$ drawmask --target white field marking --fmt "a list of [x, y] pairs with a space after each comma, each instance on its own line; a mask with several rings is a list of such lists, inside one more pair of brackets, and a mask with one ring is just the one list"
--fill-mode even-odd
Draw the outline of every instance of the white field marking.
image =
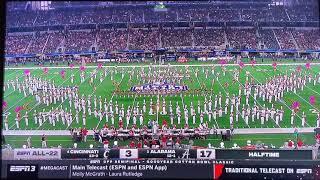
[[[136, 93], [134, 99], [133, 103], [132, 108], [130, 113], [133, 111], [135, 102], [138, 95]], [[136, 70], [134, 70], [134, 73], [136, 73]], [[138, 114], [140, 113], [138, 112], [137, 112]], [[139, 72], [138, 70], [137, 73]], [[159, 97], [159, 92], [158, 95]], [[159, 99], [160, 101], [160, 96]], [[160, 108], [160, 107], [159, 106], [159, 108]], [[139, 124], [139, 123], [138, 122], [138, 124]]]
[[[14, 72], [7, 75], [6, 76], [4, 72], [4, 85], [5, 87], [6, 84], [5, 83], [9, 83], [9, 80], [6, 81], [8, 82], [5, 82], [6, 79], [10, 76], [12, 76], [12, 74], [17, 74], [17, 71], [12, 71]], [[14, 92], [13, 90], [11, 93], [4, 97], [4, 98], [8, 96]], [[20, 79], [23, 75], [22, 75], [18, 78]], [[12, 78], [11, 80], [13, 80]], [[9, 87], [10, 89], [10, 86]]]
[[[316, 91], [312, 88], [308, 87], [308, 88], [317, 94], [320, 95], [320, 93]], [[309, 69], [313, 72], [314, 72], [315, 75], [317, 75], [317, 73], [320, 73], [315, 71], [311, 69]], [[307, 74], [307, 72], [304, 73]], [[316, 81], [317, 83], [319, 82], [317, 81]], [[306, 87], [307, 87], [307, 86], [306, 85]]]
[[[65, 80], [59, 85], [57, 86], [60, 86], [64, 84], [66, 82], [71, 78], [71, 76]], [[41, 104], [42, 103], [38, 104], [38, 105], [33, 107], [30, 111], [37, 107], [37, 106]], [[58, 106], [59, 107], [63, 102]], [[77, 73], [79, 70], [76, 72]], [[56, 107], [56, 109], [57, 109], [57, 108]]]
[[[110, 104], [110, 102], [113, 98], [115, 94], [115, 90], [112, 94], [111, 98], [107, 105], [108, 108]], [[96, 130], [98, 128], [100, 123], [101, 123], [102, 120], [99, 120], [98, 125], [97, 123]], [[124, 77], [126, 74], [122, 77], [122, 78], [119, 84], [119, 86], [122, 82], [124, 78]], [[102, 119], [103, 119], [103, 118], [102, 117]]]
[[[258, 100], [253, 100], [262, 108], [264, 107], [262, 106], [261, 105], [258, 101]], [[236, 81], [239, 83], [245, 90], [245, 88], [239, 81], [239, 80]], [[253, 96], [251, 92], [250, 95], [253, 99], [255, 98]], [[275, 119], [271, 118], [274, 122], [276, 122]], [[281, 126], [276, 124], [280, 129], [281, 127]], [[255, 79], [251, 74], [250, 72], [251, 77], [253, 77]], [[260, 83], [259, 80], [258, 82]], [[274, 125], [273, 127], [275, 128]], [[229, 73], [229, 72], [228, 71], [228, 73]], [[240, 77], [240, 74], [239, 75]]]
[[[185, 106], [184, 101], [183, 94], [181, 92], [180, 96], [183, 107], [183, 111]], [[189, 123], [189, 122], [188, 121], [188, 123]]]
[[12, 75], [12, 74], [16, 74], [18, 72], [16, 71], [12, 71], [12, 73], [5, 75], [4, 74], [4, 79], [5, 79]]
[[[8, 94], [5, 96], [3, 97], [5, 98], [12, 94], [13, 93], [19, 90], [17, 88], [16, 91], [13, 91]], [[19, 80], [26, 75], [22, 75], [18, 77], [18, 81]], [[9, 81], [5, 83], [11, 83]], [[12, 72], [10, 75], [13, 74]], [[13, 71], [16, 72], [18, 71]], [[15, 72], [15, 74], [16, 74], [16, 73]], [[11, 87], [10, 86], [10, 88], [11, 88]]]
[[[5, 111], [6, 112], [10, 110], [12, 108], [22, 100], [23, 100], [31, 95], [29, 93], [28, 96], [22, 98], [16, 103]], [[54, 78], [54, 75], [53, 77], [48, 80], [50, 80]]]
[[[216, 119], [214, 119], [215, 123], [217, 128], [220, 129], [219, 125], [218, 124]], [[201, 88], [201, 84], [199, 80], [198, 76], [197, 74], [196, 78], [198, 82], [198, 83], [200, 86]], [[195, 76], [195, 72], [194, 68], [191, 67], [192, 71], [193, 70]]]
[[[223, 86], [221, 84], [219, 80], [220, 79], [217, 80], [219, 84], [225, 92], [226, 95], [227, 92]], [[244, 121], [246, 125], [250, 128], [249, 123], [247, 125], [244, 118], [242, 118], [242, 117], [239, 111], [238, 110], [238, 115], [240, 115], [240, 116]], [[230, 121], [229, 124], [230, 126]], [[232, 77], [232, 76], [231, 75], [231, 77]], [[240, 85], [240, 82], [239, 83]]]
[[[67, 99], [63, 99], [65, 100], [59, 104], [55, 109], [56, 110], [58, 110], [59, 107], [63, 105], [62, 104], [69, 98], [65, 98]], [[62, 84], [58, 85], [61, 86], [62, 85], [72, 77], [70, 75], [70, 77], [63, 81]], [[40, 127], [44, 125], [47, 121], [47, 118], [42, 124], [42, 125], [37, 128], [37, 130], [41, 128]], [[82, 83], [79, 84], [79, 88], [80, 86], [80, 85], [84, 83], [85, 81], [86, 83], [86, 80], [91, 76], [89, 76], [86, 78], [85, 79]], [[79, 68], [76, 72], [76, 73], [80, 71], [80, 70]]]
[[[309, 101], [307, 101], [302, 97], [296, 93], [292, 92], [299, 97], [301, 99], [306, 102], [311, 106], [318, 111], [320, 110], [318, 109], [312, 105]], [[317, 91], [315, 91], [306, 85], [311, 83], [306, 83], [305, 87], [314, 91], [315, 92]], [[280, 74], [285, 74], [280, 70], [278, 70], [282, 73]]]
[[[74, 121], [75, 117], [73, 117], [69, 126], [66, 126], [68, 127], [64, 130], [66, 130], [71, 126]], [[97, 87], [99, 87], [106, 78], [108, 76], [105, 76], [102, 82], [99, 83]], [[95, 92], [93, 91], [90, 95], [92, 96]], [[78, 114], [81, 112], [80, 110]], [[97, 67], [97, 69], [98, 69], [98, 68]], [[100, 75], [101, 77], [101, 74]], [[108, 74], [107, 73], [107, 75], [108, 75]]]
[[[25, 67], [9, 68], [5, 68], [5, 70], [20, 69], [27, 69], [25, 68], [32, 69], [41, 69], [45, 68], [52, 69], [58, 69], [60, 68], [69, 69], [72, 67], [66, 66], [50, 66], [48, 67]], [[176, 65], [171, 65], [169, 66], [178, 67], [202, 67], [206, 66], [210, 67], [215, 66], [222, 66], [219, 64], [193, 64], [187, 65], [189, 64], [185, 64], [179, 65], [181, 64], [174, 64]], [[305, 65], [305, 63], [280, 63], [282, 64], [277, 64], [277, 66], [292, 66], [301, 65]], [[141, 67], [148, 67], [151, 65], [128, 65], [126, 66], [116, 66], [119, 68], [124, 68]], [[269, 63], [266, 63], [262, 64], [255, 64], [255, 66], [270, 66], [273, 64]], [[169, 65], [152, 65], [150, 66], [157, 67], [166, 67]], [[226, 64], [223, 66], [240, 66], [237, 64]], [[86, 66], [86, 68], [97, 68], [97, 66]], [[311, 63], [311, 65], [320, 65], [320, 63]], [[117, 65], [110, 66], [102, 66], [105, 67], [114, 67]], [[246, 64], [244, 65], [250, 65], [248, 64], [250, 63]], [[73, 68], [77, 67], [79, 66], [75, 66]]]
[[[292, 109], [286, 104], [284, 100], [280, 101], [277, 102], [280, 102], [286, 106], [290, 111]], [[259, 80], [255, 79], [251, 74], [250, 72], [251, 77], [252, 77], [256, 80], [261, 84], [262, 84]], [[301, 121], [302, 119], [302, 117], [298, 115], [298, 113], [295, 115], [300, 118]], [[266, 74], [270, 77], [273, 77], [269, 75], [271, 74], [264, 72]], [[311, 127], [307, 122], [305, 122], [307, 125]]]
[[[320, 72], [318, 72], [317, 72], [310, 68], [311, 71], [315, 73], [315, 75], [318, 75], [316, 74]], [[320, 93], [313, 90], [313, 88], [310, 88], [310, 89], [319, 95], [320, 95]]]

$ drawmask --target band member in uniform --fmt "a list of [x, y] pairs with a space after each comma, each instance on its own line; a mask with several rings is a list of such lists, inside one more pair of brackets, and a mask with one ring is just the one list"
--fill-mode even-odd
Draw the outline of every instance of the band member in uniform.
[[305, 127], [306, 121], [306, 116], [304, 112], [303, 111], [302, 118], [302, 127]]

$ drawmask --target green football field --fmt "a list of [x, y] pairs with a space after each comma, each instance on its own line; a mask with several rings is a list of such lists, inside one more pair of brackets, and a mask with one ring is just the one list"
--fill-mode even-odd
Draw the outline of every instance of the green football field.
[[[35, 66], [27, 65], [21, 69], [6, 69], [4, 75], [4, 81], [5, 83], [18, 77], [19, 81], [24, 81], [24, 70], [29, 69], [32, 76], [39, 77], [50, 81], [61, 87], [72, 86], [79, 86], [79, 97], [91, 95], [100, 96], [108, 101], [112, 99], [113, 106], [117, 100], [120, 109], [122, 103], [126, 110], [128, 106], [136, 106], [138, 102], [141, 109], [144, 98], [147, 104], [147, 112], [144, 116], [144, 124], [147, 124], [148, 120], [158, 119], [160, 124], [164, 120], [170, 122], [170, 115], [148, 115], [150, 99], [152, 99], [154, 105], [157, 100], [157, 96], [143, 96], [129, 95], [121, 96], [115, 92], [116, 88], [114, 84], [119, 84], [119, 89], [123, 91], [128, 91], [132, 86], [141, 85], [141, 78], [138, 73], [142, 67], [134, 67], [131, 65], [140, 66], [142, 64], [127, 64], [127, 67], [119, 67], [114, 64], [103, 64], [109, 66], [98, 69], [96, 65], [88, 64], [85, 72], [86, 74], [84, 83], [80, 83], [80, 69], [76, 65], [73, 69], [65, 68], [66, 75], [64, 79], [60, 76], [61, 67], [49, 68], [48, 74], [44, 74], [42, 69], [34, 69]], [[172, 101], [173, 109], [175, 113], [177, 101], [179, 105], [182, 112], [182, 104], [187, 105], [190, 114], [190, 105], [191, 101], [196, 109], [199, 100], [202, 105], [206, 95], [208, 100], [211, 94], [214, 100], [214, 95], [222, 93], [222, 103], [224, 108], [225, 97], [226, 93], [238, 95], [238, 88], [246, 83], [246, 73], [249, 73], [249, 80], [252, 78], [256, 84], [262, 84], [271, 78], [277, 75], [284, 75], [296, 71], [297, 65], [280, 65], [282, 62], [287, 64], [288, 60], [280, 62], [275, 71], [271, 65], [271, 61], [264, 61], [258, 60], [257, 64], [268, 63], [267, 65], [252, 66], [248, 64], [240, 71], [240, 76], [239, 81], [233, 81], [233, 75], [235, 70], [239, 70], [239, 66], [225, 65], [225, 76], [222, 69], [219, 65], [214, 68], [215, 74], [211, 73], [212, 63], [190, 62], [188, 69], [191, 78], [183, 80], [183, 85], [188, 86], [189, 91], [182, 94], [170, 96], [160, 96], [160, 105], [164, 97], [168, 108], [169, 101]], [[251, 122], [247, 125], [240, 116], [238, 123], [234, 123], [234, 128], [293, 128], [290, 123], [291, 105], [294, 101], [300, 102], [300, 109], [298, 115], [295, 119], [294, 127], [301, 127], [301, 120], [302, 112], [305, 112], [307, 116], [307, 127], [316, 127], [316, 112], [319, 112], [320, 106], [320, 82], [313, 86], [313, 81], [307, 84], [303, 91], [284, 93], [284, 97], [281, 102], [274, 102], [275, 108], [279, 109], [282, 105], [284, 110], [284, 120], [277, 126], [275, 122], [271, 119], [263, 125], [258, 120]], [[70, 109], [68, 100], [64, 102], [59, 102], [55, 105], [48, 106], [36, 103], [35, 97], [29, 95], [26, 97], [17, 90], [13, 91], [12, 86], [4, 91], [4, 100], [8, 103], [7, 107], [4, 111], [10, 113], [9, 118], [9, 130], [17, 130], [15, 123], [15, 114], [14, 109], [18, 106], [23, 106], [22, 115], [27, 111], [29, 116], [29, 126], [26, 127], [23, 118], [20, 124], [20, 130], [67, 130], [71, 128], [59, 121], [54, 128], [48, 121], [41, 126], [36, 125], [33, 120], [33, 111], [41, 112], [42, 110], [48, 111], [59, 106]], [[229, 128], [229, 110], [228, 114], [209, 122], [209, 127], [224, 128]], [[87, 120], [86, 125], [87, 129], [102, 128], [105, 123], [105, 117], [100, 121], [97, 117], [87, 115]], [[320, 64], [311, 64], [311, 70], [306, 70], [304, 63], [301, 63], [301, 74], [311, 74], [312, 78], [320, 72]], [[94, 91], [94, 87], [89, 84], [90, 74], [93, 70], [97, 70], [97, 79], [93, 80], [96, 87], [96, 91]], [[258, 140], [260, 137], [263, 143], [263, 135], [236, 135], [240, 137], [234, 139], [249, 139], [253, 137]], [[256, 103], [261, 108], [264, 104], [271, 109], [271, 104], [258, 98]], [[71, 127], [82, 127], [82, 117], [80, 112], [79, 125], [73, 120]], [[189, 114], [189, 126], [194, 127], [198, 126], [201, 121], [196, 120], [196, 124], [192, 124], [192, 118]], [[194, 89], [209, 89], [206, 93], [193, 94]], [[107, 75], [103, 80], [101, 84], [99, 80], [100, 74], [107, 70]], [[178, 71], [185, 72], [187, 71], [185, 66], [174, 66]], [[312, 105], [309, 101], [309, 96], [315, 96], [316, 103]], [[54, 139], [69, 139], [64, 142], [69, 142], [70, 137], [59, 136]], [[305, 139], [312, 138], [308, 142], [313, 142], [312, 134], [305, 135]], [[182, 115], [181, 120], [181, 124], [176, 127], [183, 127], [185, 121]], [[285, 136], [281, 141], [282, 142], [291, 136], [290, 134], [281, 134]], [[73, 72], [74, 76], [74, 84], [71, 83], [70, 77]], [[134, 76], [129, 81], [130, 73], [135, 71]], [[115, 117], [115, 126], [118, 127], [118, 117]], [[13, 145], [15, 137], [8, 137]], [[157, 67], [157, 71], [161, 71], [165, 67]], [[250, 97], [250, 104], [254, 103], [253, 97]], [[143, 67], [144, 72], [148, 72], [148, 67]], [[23, 137], [18, 137], [17, 142], [22, 141]], [[206, 114], [203, 121], [208, 122]], [[242, 91], [242, 100], [246, 99]], [[231, 142], [239, 142], [241, 145], [241, 141], [234, 140]], [[209, 72], [207, 78], [205, 71]], [[74, 107], [71, 112], [75, 114]], [[197, 78], [195, 72], [199, 72]], [[219, 81], [215, 79], [219, 75]], [[216, 80], [212, 85], [212, 79]], [[177, 124], [177, 118], [173, 121]], [[196, 142], [200, 144], [208, 142]], [[110, 117], [108, 124], [111, 125]], [[276, 137], [281, 135], [270, 135]], [[320, 61], [315, 61], [311, 63], [316, 63]], [[197, 113], [197, 119], [200, 117]]]

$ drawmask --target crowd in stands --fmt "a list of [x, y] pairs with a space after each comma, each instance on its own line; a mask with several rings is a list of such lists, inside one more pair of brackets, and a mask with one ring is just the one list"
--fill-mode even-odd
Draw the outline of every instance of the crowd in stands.
[[27, 52], [30, 53], [42, 53], [43, 47], [45, 46], [48, 36], [48, 34], [46, 33], [41, 33], [43, 34], [37, 33], [36, 33], [32, 41], [31, 42], [31, 43]]
[[292, 36], [290, 31], [289, 30], [281, 29], [276, 29], [274, 30], [277, 40], [278, 38], [279, 46], [280, 44], [280, 49], [296, 49], [294, 42], [294, 40]]
[[7, 35], [5, 52], [6, 54], [43, 53], [50, 53], [59, 52], [64, 46], [65, 52], [81, 52], [92, 51], [91, 47], [95, 47], [100, 51], [110, 51], [130, 49], [133, 50], [152, 50], [160, 48], [179, 48], [196, 46], [197, 47], [206, 47], [221, 46], [228, 42], [231, 48], [240, 49], [254, 49], [258, 48], [259, 42], [264, 45], [263, 49], [296, 49], [295, 41], [299, 49], [303, 50], [310, 49], [320, 49], [320, 34], [318, 29], [310, 30], [302, 29], [298, 30], [272, 29], [262, 29], [258, 30], [258, 37], [255, 29], [216, 29], [208, 28], [167, 29], [151, 28], [135, 29], [137, 28], [123, 29], [102, 29], [98, 31], [93, 30], [89, 31], [48, 32], [37, 32], [29, 35], [17, 34], [13, 35], [11, 34]]
[[212, 21], [239, 21], [240, 19], [240, 14], [239, 10], [234, 9], [230, 10], [232, 9], [226, 10], [215, 10], [215, 9], [209, 12], [209, 19]]
[[267, 49], [279, 49], [279, 46], [272, 30], [273, 29], [262, 29], [264, 30], [260, 30], [259, 33], [261, 38], [261, 42], [264, 44], [266, 50]]
[[7, 26], [11, 27], [22, 26], [33, 26], [37, 16], [35, 12], [25, 11], [21, 10], [23, 11], [14, 11], [14, 13], [7, 14], [6, 18], [6, 22]]
[[44, 53], [51, 53], [56, 52], [57, 47], [59, 47], [64, 38], [64, 35], [60, 32], [53, 32], [49, 34], [49, 37], [46, 45], [44, 51]]
[[89, 51], [90, 47], [95, 43], [95, 36], [93, 32], [72, 31], [71, 31], [66, 35], [65, 47], [65, 51], [68, 52], [84, 52]]
[[231, 48], [240, 49], [253, 49], [257, 48], [257, 42], [255, 29], [229, 29], [226, 31], [228, 40]]
[[241, 21], [239, 20], [246, 21], [292, 21], [319, 20], [319, 12], [310, 6], [300, 6], [284, 9], [286, 8], [278, 6], [272, 7], [260, 7], [249, 9], [234, 8], [224, 9], [214, 6], [209, 6], [205, 8], [201, 6], [190, 5], [189, 7], [172, 6], [169, 11], [160, 13], [153, 10], [150, 6], [124, 7], [119, 7], [115, 8], [98, 6], [84, 9], [74, 9], [62, 10], [58, 9], [47, 11], [30, 12], [28, 11], [16, 11], [7, 14], [7, 23], [9, 27], [14, 26], [36, 26], [47, 25], [68, 24], [91, 23], [129, 22], [147, 22], [170, 21]]
[[320, 34], [319, 30], [298, 30], [296, 31], [292, 31], [294, 37], [300, 49], [306, 50], [307, 49], [320, 49]]
[[257, 21], [261, 20], [264, 21], [268, 21], [272, 20], [272, 15], [270, 15], [269, 11], [265, 10], [246, 9], [243, 9], [241, 12], [241, 20], [244, 21]]
[[5, 54], [24, 54], [26, 51], [30, 42], [31, 42], [32, 36], [33, 35], [24, 35], [14, 36], [8, 35], [6, 38], [6, 44], [5, 42], [6, 47], [5, 50]]
[[81, 23], [82, 13], [81, 11], [77, 10], [70, 10], [66, 11], [52, 10], [53, 11], [39, 12], [37, 14], [37, 18], [34, 23], [35, 26], [48, 25], [71, 24], [77, 24]]
[[285, 8], [281, 7], [277, 7], [279, 8], [273, 8], [272, 7], [271, 12], [273, 16], [273, 20], [276, 21], [286, 21], [290, 20], [288, 18], [288, 14], [286, 12]]
[[192, 46], [192, 31], [189, 29], [164, 29], [161, 36], [162, 40], [162, 46], [165, 47], [188, 47]]
[[221, 29], [195, 29], [194, 34], [194, 38], [195, 46], [219, 46], [225, 43], [224, 35], [224, 31]]
[[98, 38], [98, 43], [97, 43], [99, 51], [104, 51], [108, 50], [112, 51], [121, 49], [122, 50], [126, 49], [127, 47], [128, 35], [128, 31], [126, 30], [107, 30], [105, 31], [100, 31], [97, 36]]
[[134, 49], [149, 50], [153, 50], [158, 48], [159, 36], [159, 31], [155, 30], [145, 30], [140, 29], [136, 30], [130, 30], [129, 33], [129, 49]]

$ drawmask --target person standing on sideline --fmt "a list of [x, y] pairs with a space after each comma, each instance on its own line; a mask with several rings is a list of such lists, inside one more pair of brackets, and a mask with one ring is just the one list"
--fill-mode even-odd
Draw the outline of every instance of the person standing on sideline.
[[47, 148], [47, 146], [46, 137], [44, 133], [41, 138], [42, 144], [42, 148]]
[[30, 135], [27, 139], [27, 148], [31, 148], [31, 137]]
[[84, 127], [83, 126], [82, 133], [83, 137], [83, 141], [86, 142], [87, 138], [88, 130]]

